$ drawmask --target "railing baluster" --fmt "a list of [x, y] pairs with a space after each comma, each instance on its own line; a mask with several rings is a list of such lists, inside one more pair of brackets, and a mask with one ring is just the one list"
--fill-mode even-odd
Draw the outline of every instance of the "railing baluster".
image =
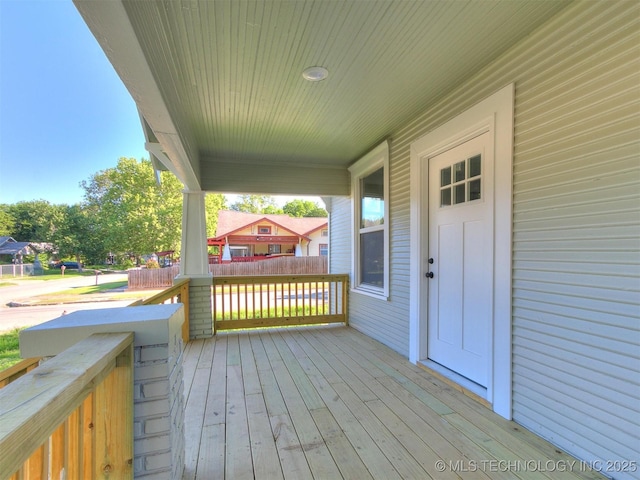
[[267, 289], [266, 306], [267, 312], [266, 316], [267, 318], [271, 316], [271, 294], [270, 296], [271, 288], [271, 283], [267, 284]]
[[83, 446], [79, 460], [79, 464], [84, 478], [91, 478], [92, 474], [92, 470], [91, 466], [95, 457], [94, 446], [95, 444], [93, 440], [95, 434], [95, 430], [93, 426], [94, 396], [92, 392], [81, 406], [80, 413], [81, 428], [80, 433], [80, 440]]
[[260, 314], [260, 318], [264, 318], [263, 309], [263, 286], [261, 283], [259, 286], [259, 298]]
[[48, 474], [48, 478], [56, 479], [61, 478], [60, 474], [64, 469], [66, 472], [66, 461], [68, 449], [67, 424], [67, 421], [66, 421], [58, 427], [51, 437], [50, 442], [50, 466]]
[[285, 276], [214, 277], [213, 283], [216, 296], [214, 307], [215, 330], [324, 323], [345, 322], [346, 316], [342, 303], [346, 306], [346, 289], [341, 293], [339, 289], [346, 284], [346, 275], [315, 274], [302, 274], [289, 277]]
[[66, 447], [67, 453], [65, 461], [66, 478], [80, 478], [80, 465], [79, 461], [81, 449], [79, 448], [80, 428], [80, 412], [82, 405], [72, 412], [66, 421]]
[[329, 289], [329, 305], [330, 312], [331, 314], [334, 310], [337, 314], [338, 310], [337, 299], [338, 298], [337, 293], [338, 283], [339, 282], [335, 281], [331, 283], [331, 287]]

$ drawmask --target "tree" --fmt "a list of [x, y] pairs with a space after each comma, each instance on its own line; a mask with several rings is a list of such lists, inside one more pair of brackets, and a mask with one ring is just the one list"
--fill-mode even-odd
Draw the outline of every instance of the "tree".
[[206, 194], [205, 199], [206, 223], [206, 227], [207, 237], [214, 237], [217, 227], [218, 211], [227, 208], [226, 203], [226, 197], [222, 194]]
[[97, 231], [104, 241], [104, 247], [110, 251], [125, 252], [138, 256], [147, 253], [165, 250], [180, 250], [182, 204], [182, 185], [177, 178], [168, 172], [162, 172], [160, 186], [156, 183], [153, 168], [150, 161], [146, 160], [137, 161], [132, 158], [120, 158], [116, 167], [96, 173], [87, 181], [80, 182], [85, 191], [85, 206], [93, 213]]
[[232, 204], [230, 208], [235, 211], [260, 214], [281, 214], [283, 213], [282, 209], [278, 207], [274, 197], [267, 195], [241, 195], [239, 200], [233, 204]]
[[[169, 172], [161, 172], [161, 183], [157, 184], [151, 163], [147, 160], [138, 161], [131, 158], [120, 158], [116, 167], [96, 173], [87, 181], [80, 182], [85, 191], [85, 201], [83, 206], [92, 220], [92, 230], [86, 234], [96, 239], [95, 245], [100, 247], [102, 259], [108, 252], [127, 253], [136, 256], [158, 251], [173, 250], [179, 254], [180, 249], [182, 222], [183, 186], [177, 178]], [[206, 194], [205, 199], [205, 207], [207, 218], [207, 233], [215, 232], [218, 210], [225, 207], [225, 197], [220, 194]]]
[[103, 240], [95, 223], [92, 219], [91, 210], [80, 205], [76, 204], [71, 206], [61, 205], [63, 219], [57, 227], [54, 236], [52, 240], [61, 258], [68, 257], [74, 257], [79, 264], [83, 261], [92, 264], [99, 264], [103, 262], [106, 257], [106, 250]]
[[308, 200], [295, 199], [283, 205], [283, 212], [292, 217], [327, 217], [328, 215], [327, 211], [316, 203]]
[[12, 214], [10, 212], [10, 205], [0, 204], [0, 236], [12, 236], [16, 221]]
[[23, 201], [8, 206], [7, 212], [14, 220], [11, 236], [17, 241], [22, 242], [52, 242], [57, 226], [61, 223], [63, 215], [62, 211], [63, 207], [59, 205], [53, 205], [45, 200], [36, 200], [34, 201]]

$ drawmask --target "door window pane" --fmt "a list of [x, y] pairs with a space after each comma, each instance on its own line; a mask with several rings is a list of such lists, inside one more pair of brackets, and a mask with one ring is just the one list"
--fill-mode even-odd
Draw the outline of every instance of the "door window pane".
[[441, 190], [441, 201], [440, 206], [447, 206], [451, 205], [451, 188], [446, 188]]
[[477, 200], [481, 198], [481, 181], [480, 179], [476, 179], [469, 182], [469, 201]]
[[451, 167], [447, 167], [441, 170], [441, 187], [446, 186], [451, 184]]
[[481, 155], [477, 155], [469, 159], [469, 178], [470, 178], [481, 175]]
[[463, 182], [462, 184], [456, 185], [454, 187], [454, 204], [464, 203], [466, 198], [465, 193], [465, 185]]
[[454, 181], [457, 182], [461, 181], [465, 179], [465, 167], [466, 161], [461, 161], [463, 162], [459, 162], [454, 165]]

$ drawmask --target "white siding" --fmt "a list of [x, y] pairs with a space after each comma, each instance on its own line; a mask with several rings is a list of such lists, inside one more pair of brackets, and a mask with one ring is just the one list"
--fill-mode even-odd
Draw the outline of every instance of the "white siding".
[[326, 205], [329, 213], [329, 273], [336, 274], [351, 273], [351, 221], [350, 198], [346, 197], [333, 197], [325, 200]]
[[[409, 144], [512, 81], [516, 86], [514, 168], [513, 269], [513, 419], [585, 461], [639, 460], [640, 437], [640, 299], [640, 4], [636, 2], [577, 2], [572, 5], [471, 79], [467, 80], [390, 138], [390, 206], [391, 278], [390, 301], [383, 302], [351, 294], [350, 322], [357, 328], [404, 354], [408, 352], [409, 264]], [[351, 236], [348, 221], [341, 231], [332, 225], [332, 254], [336, 254], [334, 239]], [[615, 478], [640, 478], [640, 472], [603, 472]]]
[[[566, 32], [555, 41], [551, 60], [540, 57], [535, 73], [517, 84], [514, 177], [513, 307], [514, 419], [586, 461], [633, 460], [640, 459], [640, 329], [640, 251], [640, 131], [639, 4], [605, 3], [586, 13], [564, 14]], [[614, 469], [605, 473], [616, 478], [640, 478], [640, 472], [619, 472]], [[543, 44], [542, 37], [532, 47]]]

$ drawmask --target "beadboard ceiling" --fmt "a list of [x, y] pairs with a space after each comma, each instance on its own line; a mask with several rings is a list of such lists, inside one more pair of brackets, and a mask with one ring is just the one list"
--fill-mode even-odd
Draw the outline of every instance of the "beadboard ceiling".
[[[333, 171], [342, 192], [350, 164], [566, 6], [567, 1], [545, 0], [290, 0], [211, 0], [199, 1], [77, 0], [73, 1], [138, 105], [153, 156], [192, 189], [224, 190], [215, 173], [225, 171], [232, 192], [270, 190], [249, 179], [254, 171], [267, 183], [277, 183], [278, 172], [305, 168], [310, 172]], [[312, 84], [301, 77], [304, 68], [323, 65], [330, 73], [327, 79]], [[321, 174], [311, 173], [320, 180], [299, 185], [308, 194], [331, 194]], [[243, 173], [231, 179], [231, 170]]]

